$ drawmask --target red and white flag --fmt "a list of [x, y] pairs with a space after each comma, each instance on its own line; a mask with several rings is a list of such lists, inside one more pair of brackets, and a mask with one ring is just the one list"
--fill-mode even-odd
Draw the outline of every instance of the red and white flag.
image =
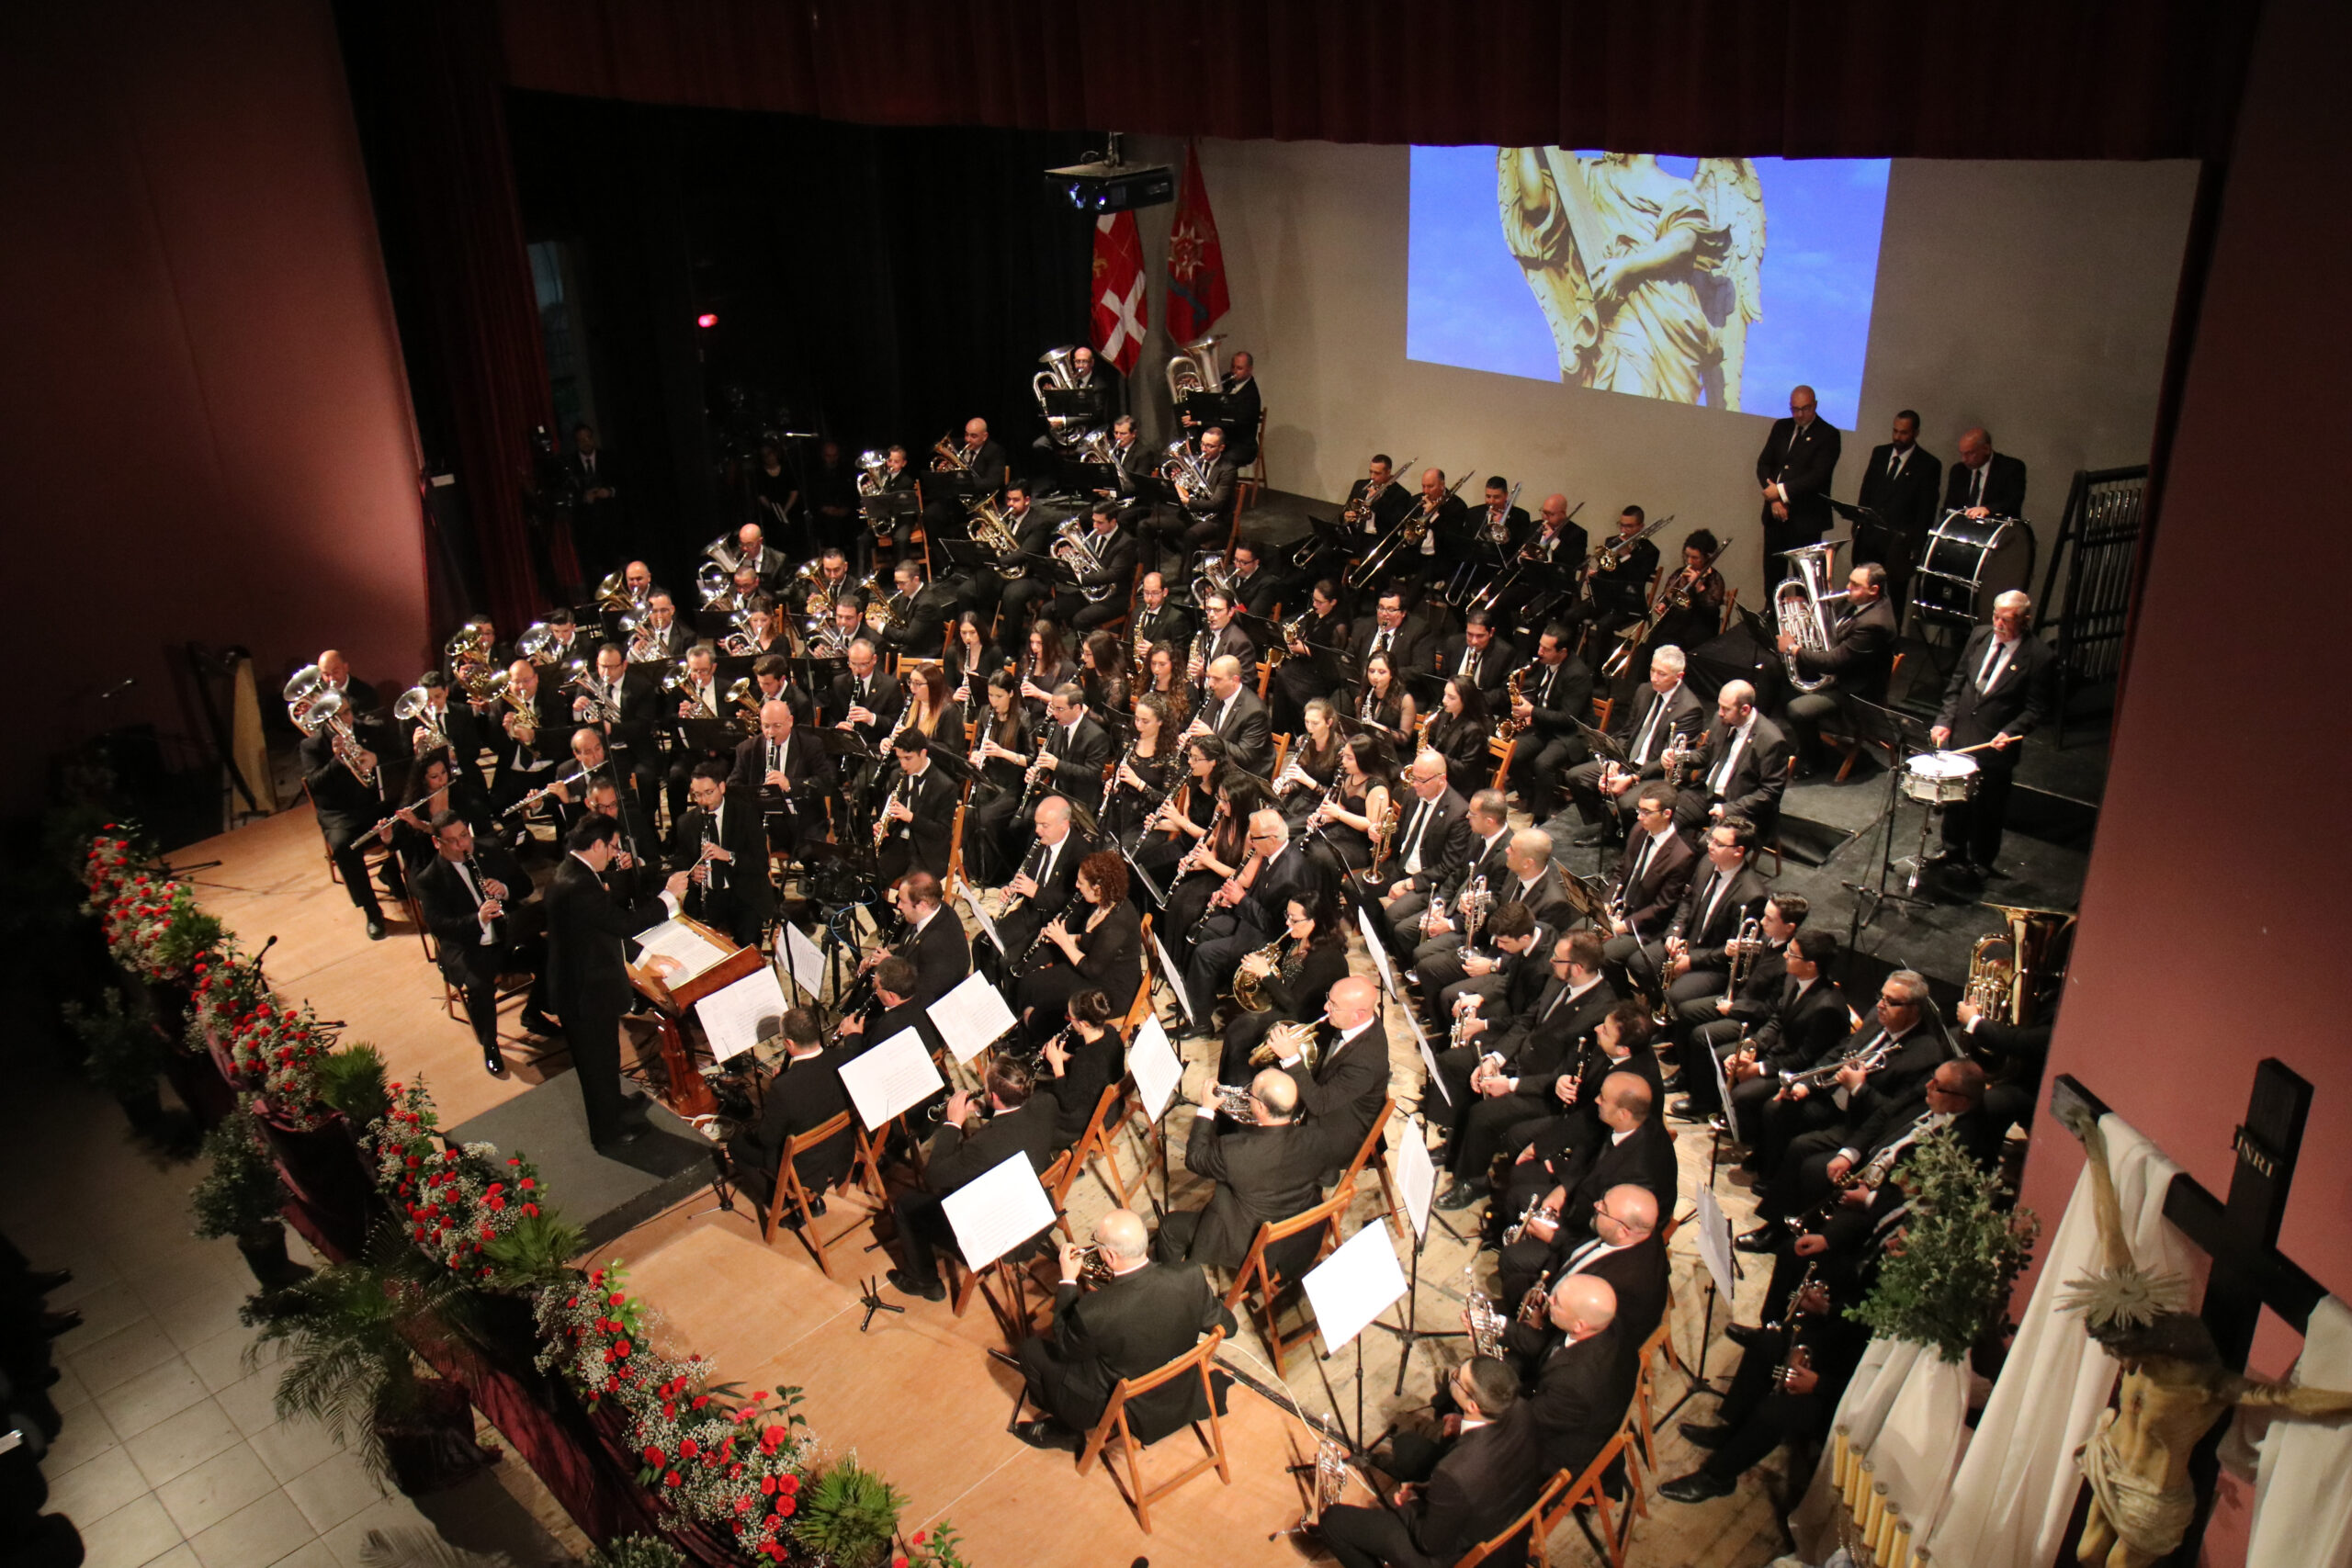
[[1147, 283], [1138, 227], [1133, 211], [1124, 211], [1097, 218], [1093, 247], [1091, 287], [1092, 347], [1123, 375], [1131, 374], [1140, 358], [1148, 319]]
[[1188, 141], [1184, 167], [1169, 242], [1169, 329], [1173, 341], [1181, 345], [1202, 336], [1230, 308], [1220, 243], [1199, 167], [1195, 147]]

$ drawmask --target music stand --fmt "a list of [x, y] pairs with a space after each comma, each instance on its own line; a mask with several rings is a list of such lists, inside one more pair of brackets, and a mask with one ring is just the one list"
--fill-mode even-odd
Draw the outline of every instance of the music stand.
[[1908, 883], [1902, 892], [1890, 892], [1886, 885], [1894, 864], [1892, 847], [1902, 796], [1900, 788], [1910, 757], [1937, 750], [1927, 724], [1912, 716], [1849, 694], [1846, 702], [1858, 745], [1873, 742], [1889, 747], [1893, 758], [1888, 772], [1887, 797], [1881, 813], [1878, 868], [1874, 882], [1842, 882], [1855, 898], [1847, 937], [1847, 951], [1850, 953], [1862, 926], [1872, 923], [1883, 906], [1892, 901], [1918, 910], [1929, 908], [1932, 901], [1916, 895], [1925, 854], [1928, 828], [1939, 809], [1933, 807], [1924, 808], [1920, 830], [1920, 861], [1914, 863]]
[[995, 574], [999, 566], [998, 556], [969, 538], [950, 536], [942, 537], [935, 541], [946, 556], [952, 566], [978, 575]]
[[1188, 414], [1204, 429], [1211, 425], [1222, 426], [1229, 436], [1235, 434], [1235, 423], [1239, 415], [1238, 400], [1234, 394], [1197, 390], [1187, 393], [1175, 403], [1175, 411], [1181, 422]]
[[700, 754], [716, 758], [731, 757], [735, 746], [742, 737], [727, 718], [690, 717], [679, 721], [680, 731], [688, 748]]
[[1627, 761], [1628, 754], [1624, 743], [1615, 737], [1572, 716], [1571, 721], [1586, 742], [1593, 757], [1621, 762]]

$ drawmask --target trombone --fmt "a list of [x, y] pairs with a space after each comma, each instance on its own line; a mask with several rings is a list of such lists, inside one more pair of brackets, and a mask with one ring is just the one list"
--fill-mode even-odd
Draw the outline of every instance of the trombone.
[[1342, 577], [1347, 585], [1357, 588], [1374, 581], [1396, 564], [1396, 558], [1407, 549], [1418, 547], [1436, 522], [1444, 502], [1453, 499], [1471, 472], [1466, 468], [1434, 506], [1425, 500], [1385, 536], [1381, 538], [1361, 560], [1351, 565]]

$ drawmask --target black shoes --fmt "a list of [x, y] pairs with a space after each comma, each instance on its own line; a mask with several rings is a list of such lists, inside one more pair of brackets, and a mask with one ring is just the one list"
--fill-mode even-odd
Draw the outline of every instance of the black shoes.
[[486, 1049], [484, 1055], [484, 1066], [487, 1072], [494, 1077], [505, 1077], [506, 1066], [502, 1055], [495, 1048]]
[[944, 1283], [935, 1274], [926, 1280], [920, 1280], [904, 1269], [893, 1269], [887, 1273], [888, 1282], [903, 1294], [919, 1297], [931, 1302], [944, 1301], [946, 1294]]
[[72, 1281], [74, 1276], [70, 1268], [52, 1270], [30, 1272], [27, 1277], [27, 1285], [31, 1294], [42, 1296], [60, 1289]]
[[1035, 1448], [1076, 1452], [1081, 1445], [1081, 1436], [1051, 1417], [1016, 1423], [1012, 1432], [1023, 1442]]
[[41, 1321], [42, 1333], [53, 1338], [80, 1326], [84, 1320], [80, 1309], [69, 1308], [62, 1311], [44, 1313]]
[[[788, 1209], [779, 1215], [777, 1223], [785, 1228], [796, 1231], [803, 1230], [805, 1222], [799, 1209]], [[822, 1218], [827, 1213], [826, 1201], [820, 1195], [810, 1201], [808, 1213], [808, 1219]]]
[[526, 1013], [521, 1020], [521, 1026], [527, 1034], [543, 1039], [553, 1038], [561, 1034], [561, 1025], [542, 1014], [535, 1016]]
[[[1769, 1338], [1767, 1331], [1760, 1325], [1746, 1325], [1735, 1321], [1726, 1325], [1724, 1332], [1726, 1338], [1744, 1348], [1752, 1348]], [[1690, 1427], [1686, 1424], [1684, 1430], [1688, 1431]]]
[[1775, 1223], [1768, 1223], [1737, 1236], [1734, 1244], [1739, 1250], [1758, 1254], [1768, 1254], [1776, 1250], [1784, 1235], [1783, 1227]]
[[1487, 1195], [1483, 1184], [1469, 1180], [1457, 1180], [1451, 1186], [1446, 1193], [1436, 1201], [1435, 1208], [1442, 1213], [1457, 1213], [1467, 1209]]
[[1695, 1446], [1710, 1450], [1720, 1448], [1733, 1433], [1734, 1428], [1726, 1424], [1686, 1421], [1680, 1424], [1679, 1429], [1684, 1438]]
[[386, 939], [387, 931], [380, 917], [372, 915], [368, 918], [366, 924], [366, 932], [370, 942], [379, 942]]
[[1617, 835], [1607, 827], [1596, 825], [1579, 833], [1571, 840], [1575, 847], [1593, 848], [1604, 846], [1613, 842]]
[[1664, 1483], [1657, 1489], [1660, 1495], [1675, 1502], [1688, 1504], [1701, 1503], [1731, 1495], [1736, 1489], [1734, 1483], [1718, 1479], [1702, 1470]]
[[1668, 1113], [1672, 1118], [1688, 1122], [1699, 1121], [1702, 1113], [1690, 1098], [1686, 1096], [1673, 1100], [1669, 1105]]

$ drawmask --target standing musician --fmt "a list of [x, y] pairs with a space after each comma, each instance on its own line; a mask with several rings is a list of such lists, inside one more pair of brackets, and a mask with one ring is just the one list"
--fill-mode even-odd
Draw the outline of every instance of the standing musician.
[[1790, 392], [1790, 417], [1775, 421], [1756, 462], [1756, 478], [1762, 489], [1765, 590], [1769, 597], [1788, 569], [1783, 552], [1818, 541], [1834, 522], [1827, 494], [1840, 456], [1841, 432], [1818, 417], [1815, 394], [1811, 387], [1799, 384]]
[[1931, 737], [1937, 745], [1970, 748], [1982, 771], [1975, 798], [1949, 804], [1944, 807], [1940, 851], [1948, 870], [1980, 882], [1995, 871], [2021, 740], [2054, 711], [2056, 660], [2048, 645], [2030, 632], [2031, 600], [2023, 592], [2010, 591], [1996, 599], [1992, 625], [1973, 630], [1951, 673]]
[[1566, 623], [1555, 621], [1546, 626], [1538, 639], [1534, 664], [1521, 671], [1520, 693], [1508, 716], [1519, 728], [1510, 767], [1509, 782], [1529, 809], [1532, 822], [1547, 822], [1562, 809], [1561, 795], [1566, 774], [1571, 767], [1587, 760], [1589, 750], [1576, 725], [1589, 712], [1594, 682], [1591, 671], [1572, 650], [1575, 633]]
[[1948, 474], [1943, 503], [1946, 510], [1960, 510], [1972, 518], [2024, 516], [2028, 471], [2023, 460], [1995, 453], [1990, 434], [1981, 426], [1964, 431], [1958, 440], [1957, 459]]
[[1610, 732], [1626, 750], [1624, 763], [1607, 759], [1588, 760], [1568, 770], [1563, 781], [1587, 828], [1574, 841], [1580, 848], [1614, 844], [1622, 839], [1632, 816], [1637, 785], [1664, 778], [1663, 757], [1671, 745], [1693, 745], [1705, 724], [1705, 707], [1685, 681], [1686, 658], [1681, 646], [1669, 644], [1654, 649], [1646, 679], [1625, 705], [1624, 719]]
[[[1066, 1242], [1059, 1249], [1059, 1276], [1050, 1335], [1030, 1335], [1018, 1348], [1015, 1359], [1026, 1382], [1027, 1399], [1046, 1414], [1013, 1427], [1014, 1435], [1035, 1448], [1077, 1450], [1102, 1418], [1118, 1382], [1147, 1375], [1189, 1350], [1212, 1328], [1236, 1326], [1199, 1269], [1154, 1264], [1149, 1258], [1149, 1235], [1140, 1216], [1120, 1207], [1106, 1213], [1092, 1231], [1093, 1248], [1108, 1277], [1089, 1288], [1081, 1286], [1081, 1249]], [[1147, 1443], [1210, 1415], [1198, 1378], [1176, 1380], [1135, 1399], [1125, 1407], [1138, 1440]]]
[[957, 1250], [943, 1205], [944, 1199], [1019, 1153], [1041, 1174], [1050, 1161], [1056, 1107], [1051, 1095], [1037, 1099], [1026, 1066], [1001, 1055], [989, 1065], [985, 1086], [989, 1113], [985, 1117], [968, 1091], [960, 1089], [949, 1097], [943, 1124], [933, 1136], [922, 1162], [924, 1190], [906, 1193], [896, 1200], [897, 1230], [905, 1262], [888, 1271], [888, 1282], [901, 1292], [935, 1302], [946, 1298], [936, 1263], [939, 1249]]
[[1557, 620], [1586, 639], [1586, 647], [1595, 651], [1591, 663], [1604, 663], [1611, 636], [1647, 615], [1649, 591], [1659, 566], [1659, 553], [1653, 540], [1639, 537], [1647, 519], [1643, 507], [1630, 504], [1618, 516], [1616, 536], [1601, 547], [1615, 552], [1615, 566], [1605, 565], [1601, 550], [1597, 550], [1584, 561], [1581, 597], [1555, 612]]
[[1327, 886], [1288, 899], [1283, 930], [1272, 943], [1246, 954], [1236, 971], [1237, 993], [1247, 976], [1261, 1007], [1238, 1010], [1223, 1031], [1218, 1083], [1243, 1082], [1254, 1059], [1272, 1060], [1272, 1048], [1262, 1045], [1270, 1031], [1280, 1023], [1306, 1021], [1325, 1012], [1330, 987], [1349, 975], [1347, 932], [1336, 891]]
[[1801, 672], [1810, 677], [1826, 674], [1836, 678], [1833, 689], [1814, 693], [1795, 692], [1788, 699], [1783, 716], [1796, 750], [1799, 778], [1809, 776], [1820, 766], [1820, 728], [1825, 720], [1846, 710], [1849, 697], [1883, 705], [1897, 637], [1897, 614], [1887, 596], [1887, 573], [1883, 566], [1870, 562], [1851, 569], [1845, 599], [1830, 626], [1827, 646], [1819, 651], [1800, 649], [1792, 633], [1783, 630], [1777, 640], [1781, 654], [1793, 657]]
[[685, 897], [687, 913], [728, 933], [740, 948], [756, 945], [775, 908], [775, 890], [769, 879], [766, 840], [755, 808], [729, 798], [726, 767], [714, 761], [698, 764], [688, 785], [692, 807], [673, 826], [668, 858], [671, 872], [686, 874], [690, 890]]
[[471, 826], [458, 813], [444, 809], [431, 818], [436, 854], [417, 872], [416, 888], [425, 924], [436, 939], [436, 960], [446, 980], [459, 990], [487, 1071], [496, 1077], [506, 1070], [497, 1035], [497, 987], [501, 974], [528, 971], [534, 977], [521, 1021], [526, 1032], [544, 1038], [558, 1033], [560, 1027], [548, 1018], [544, 909], [526, 903], [534, 890], [528, 874], [510, 852], [492, 843], [477, 848]]
[[1128, 593], [1134, 580], [1140, 550], [1136, 539], [1119, 526], [1117, 506], [1103, 501], [1090, 507], [1085, 542], [1095, 566], [1080, 571], [1078, 588], [1056, 586], [1051, 607], [1057, 619], [1082, 633], [1122, 618], [1128, 614]]
[[967, 760], [978, 774], [966, 803], [963, 846], [966, 863], [974, 879], [985, 886], [1001, 880], [1001, 868], [1010, 862], [1012, 838], [1017, 807], [1024, 793], [1024, 778], [1034, 752], [1029, 715], [1017, 695], [1015, 676], [1001, 669], [985, 679], [986, 705], [978, 721], [975, 740]]
[[925, 582], [921, 560], [904, 557], [892, 568], [894, 591], [884, 603], [890, 615], [889, 626], [877, 634], [891, 651], [901, 655], [926, 658], [938, 657], [944, 648], [945, 625], [958, 613], [959, 602], [954, 592], [944, 582]]
[[[1124, 859], [1114, 852], [1100, 851], [1085, 855], [1075, 873], [1075, 898], [1043, 928], [1028, 953], [1015, 955], [1022, 972], [1012, 996], [1016, 1012], [1027, 1022], [1030, 1045], [1040, 1046], [1060, 1028], [1066, 1005], [1080, 991], [1095, 990], [1118, 998], [1121, 1012], [1135, 996], [1144, 969], [1139, 913], [1128, 900], [1128, 874]], [[1077, 1110], [1082, 1118], [1093, 1110], [1091, 1099]]]
[[1244, 684], [1242, 660], [1222, 654], [1207, 665], [1206, 691], [1187, 735], [1214, 735], [1225, 742], [1231, 762], [1262, 780], [1272, 770], [1271, 729], [1265, 705]]
[[1889, 596], [1900, 609], [1912, 569], [1935, 522], [1943, 472], [1941, 461], [1917, 446], [1920, 419], [1915, 411], [1905, 409], [1893, 417], [1890, 443], [1874, 447], [1860, 482], [1857, 505], [1876, 517], [1856, 519], [1850, 557], [1856, 564], [1877, 562], [1887, 568]]
[[961, 786], [933, 762], [931, 752], [934, 743], [910, 724], [899, 731], [890, 743], [897, 770], [877, 809], [877, 874], [886, 886], [916, 868], [943, 878], [948, 870], [953, 817]]
[[1340, 768], [1322, 799], [1308, 815], [1299, 836], [1325, 882], [1332, 884], [1372, 873], [1375, 840], [1392, 810], [1396, 795], [1385, 750], [1370, 735], [1358, 734], [1340, 748]]
[[1190, 649], [1193, 632], [1192, 618], [1182, 607], [1171, 603], [1164, 574], [1153, 570], [1143, 575], [1134, 611], [1131, 640], [1146, 649], [1163, 642], [1181, 649]]
[[[359, 735], [362, 722], [372, 716], [373, 689], [350, 680], [340, 655], [331, 650], [319, 660], [322, 675], [328, 671], [330, 659], [342, 672], [345, 717], [320, 726], [301, 741], [300, 755], [304, 778], [330, 857], [355, 907], [364, 915], [368, 939], [380, 942], [386, 934], [379, 905], [365, 857], [365, 846], [399, 803], [390, 796], [392, 784], [379, 757]], [[384, 892], [396, 898], [404, 896], [405, 884], [396, 854], [379, 863]], [[350, 739], [339, 738], [336, 726], [344, 726]]]
[[1778, 818], [1789, 773], [1790, 748], [1780, 728], [1756, 711], [1754, 688], [1747, 681], [1727, 681], [1717, 694], [1716, 715], [1702, 736], [1698, 757], [1698, 783], [1679, 792], [1675, 806], [1677, 828], [1692, 834], [1708, 822], [1740, 815], [1755, 825], [1759, 837], [1768, 836]]
[[565, 840], [566, 852], [544, 894], [548, 934], [548, 993], [573, 1058], [592, 1143], [601, 1151], [632, 1141], [649, 1129], [641, 1102], [626, 1106], [619, 1084], [620, 1019], [633, 993], [625, 967], [624, 940], [675, 914], [688, 884], [685, 872], [673, 872], [659, 897], [617, 900], [602, 880], [616, 848], [619, 826], [610, 818], [591, 815], [575, 823]]
[[1136, 699], [1132, 719], [1135, 739], [1115, 766], [1099, 818], [1108, 842], [1132, 853], [1138, 848], [1150, 818], [1169, 797], [1180, 761], [1180, 749], [1166, 698], [1148, 692]]
[[1022, 901], [1016, 910], [997, 917], [997, 933], [1003, 945], [1002, 958], [1008, 965], [1028, 950], [1046, 924], [1061, 913], [1074, 894], [1076, 874], [1086, 848], [1073, 834], [1070, 802], [1057, 795], [1048, 795], [1039, 803], [1035, 815], [1035, 837], [1007, 890]]
[[821, 836], [824, 829], [822, 800], [837, 792], [839, 781], [830, 758], [796, 732], [797, 720], [790, 702], [775, 698], [761, 705], [760, 733], [742, 741], [737, 748], [727, 784], [744, 798], [756, 798], [772, 850], [788, 856], [795, 853], [805, 837]]
[[[804, 1006], [786, 1011], [775, 1023], [786, 1059], [763, 1087], [759, 1121], [733, 1136], [726, 1145], [730, 1168], [741, 1190], [763, 1213], [781, 1174], [782, 1151], [790, 1138], [808, 1133], [851, 1107], [835, 1062], [829, 1058], [815, 1014]], [[812, 1213], [824, 1214], [824, 1190], [849, 1176], [854, 1165], [854, 1139], [847, 1129], [795, 1157], [795, 1175], [810, 1196]], [[802, 1224], [797, 1209], [787, 1209], [780, 1221], [796, 1229]]]
[[1339, 613], [1339, 589], [1335, 581], [1317, 580], [1309, 592], [1308, 613], [1282, 626], [1283, 660], [1274, 672], [1270, 694], [1272, 722], [1280, 732], [1295, 734], [1300, 729], [1305, 707], [1315, 699], [1329, 696], [1340, 684], [1329, 656], [1344, 649], [1349, 640], [1349, 624]]

